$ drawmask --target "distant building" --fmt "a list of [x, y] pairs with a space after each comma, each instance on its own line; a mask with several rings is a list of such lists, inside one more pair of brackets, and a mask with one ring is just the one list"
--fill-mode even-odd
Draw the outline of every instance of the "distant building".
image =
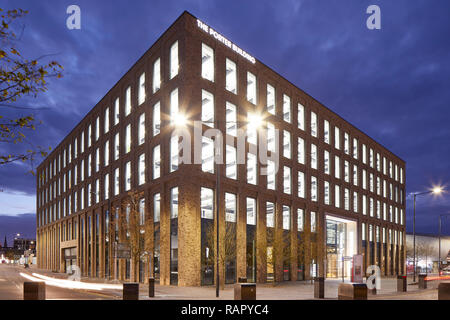
[[35, 239], [15, 238], [13, 244], [13, 249], [18, 252], [23, 252], [27, 250], [32, 250], [34, 253], [36, 246], [36, 241]]
[[[416, 255], [418, 272], [427, 272], [437, 273], [439, 257], [439, 239], [438, 235], [428, 234], [416, 234]], [[413, 257], [414, 253], [413, 248], [413, 234], [407, 232], [406, 237], [406, 255], [407, 273], [413, 273]], [[441, 236], [441, 261], [443, 265], [450, 265], [450, 236]]]

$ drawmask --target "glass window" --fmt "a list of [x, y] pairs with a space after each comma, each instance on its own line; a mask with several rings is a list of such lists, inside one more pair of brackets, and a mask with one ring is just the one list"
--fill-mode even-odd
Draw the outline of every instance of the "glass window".
[[131, 189], [131, 162], [127, 162], [125, 166], [125, 191], [127, 191]]
[[236, 195], [231, 193], [225, 193], [225, 220], [228, 222], [236, 222], [237, 210]]
[[315, 144], [311, 144], [311, 168], [316, 169], [317, 169], [317, 146]]
[[289, 123], [291, 122], [291, 101], [290, 97], [285, 94], [283, 94], [283, 120]]
[[[100, 155], [99, 148], [96, 148], [96, 157], [95, 155], [96, 160], [95, 167], [95, 171], [97, 172], [99, 171], [100, 163]], [[77, 179], [76, 172], [75, 174], [75, 180]], [[75, 168], [76, 170], [76, 167]]]
[[358, 159], [358, 140], [355, 138], [353, 138], [353, 157], [354, 159]]
[[330, 204], [330, 200], [329, 193], [330, 193], [329, 186], [329, 182], [325, 181], [324, 184], [324, 204], [328, 205]]
[[170, 79], [174, 78], [178, 73], [179, 67], [178, 48], [178, 41], [177, 41], [171, 46], [170, 51]]
[[266, 227], [274, 228], [275, 224], [275, 208], [274, 203], [270, 202], [266, 202]]
[[358, 194], [355, 190], [355, 192], [353, 192], [353, 210], [356, 214], [358, 211]]
[[291, 194], [291, 168], [284, 166], [283, 175], [283, 185], [284, 193], [289, 194]]
[[336, 149], [340, 149], [340, 131], [338, 127], [335, 127], [335, 147]]
[[145, 127], [146, 129], [145, 122], [145, 113], [144, 113], [140, 115], [139, 120], [138, 138], [138, 141], [139, 145], [143, 144], [145, 141]]
[[160, 145], [158, 145], [153, 148], [153, 179], [156, 179], [160, 177], [161, 159], [160, 149]]
[[247, 224], [252, 225], [256, 225], [256, 200], [253, 198], [246, 197], [247, 207]]
[[305, 153], [304, 140], [302, 138], [298, 137], [298, 162], [302, 164], [305, 164]]
[[230, 102], [226, 102], [226, 134], [237, 137], [237, 119], [236, 106]]
[[237, 157], [236, 148], [232, 146], [228, 145], [226, 145], [226, 177], [229, 178], [233, 179], [237, 179]]
[[273, 124], [269, 123], [267, 123], [267, 145], [268, 151], [275, 152], [276, 146], [276, 134], [275, 127]]
[[340, 206], [340, 189], [339, 185], [335, 185], [335, 207], [339, 208]]
[[365, 164], [367, 164], [367, 154], [366, 145], [364, 144], [362, 144], [362, 162]]
[[117, 125], [119, 123], [120, 117], [120, 107], [119, 98], [117, 98], [115, 99], [114, 108], [114, 125]]
[[206, 126], [214, 127], [214, 95], [205, 90], [202, 90], [202, 120], [203, 124], [208, 125]]
[[125, 153], [127, 153], [131, 151], [131, 124], [130, 124], [128, 125], [127, 125], [125, 133]]
[[171, 92], [170, 99], [170, 117], [172, 124], [178, 115], [179, 111], [179, 104], [178, 91], [178, 87]]
[[304, 173], [300, 171], [298, 173], [298, 196], [302, 198], [305, 198], [305, 180]]
[[251, 153], [247, 153], [247, 183], [252, 184], [257, 184], [257, 162], [256, 155], [255, 155]]
[[349, 210], [350, 208], [350, 198], [349, 200], [350, 196], [349, 189], [345, 188], [344, 191], [344, 208], [345, 210]]
[[349, 139], [350, 139], [348, 133], [344, 133], [344, 151], [346, 154], [350, 154]]
[[257, 101], [256, 94], [256, 76], [250, 72], [247, 72], [247, 100], [252, 103], [256, 105]]
[[350, 177], [349, 176], [349, 162], [345, 160], [344, 163], [344, 178], [345, 182], [349, 182]]
[[145, 84], [145, 72], [140, 75], [139, 80], [138, 98], [138, 104], [140, 105], [144, 102], [146, 97]]
[[178, 169], [179, 153], [179, 137], [175, 135], [176, 136], [172, 136], [170, 142], [170, 172], [176, 171]]
[[153, 67], [153, 84], [152, 82], [153, 93], [157, 92], [160, 88], [161, 84], [161, 73], [160, 62], [160, 58], [159, 58], [154, 62]]
[[329, 152], [325, 150], [324, 153], [324, 173], [326, 174], [330, 174], [330, 167]]
[[203, 136], [202, 139], [202, 171], [212, 173], [214, 173], [214, 143], [212, 139]]
[[330, 137], [329, 139], [330, 131], [330, 125], [328, 121], [326, 120], [324, 120], [324, 142], [328, 144], [330, 143]]
[[145, 183], [145, 153], [144, 153], [139, 156], [139, 163], [138, 167], [139, 175], [139, 185], [141, 185]]
[[114, 143], [114, 160], [118, 160], [119, 159], [120, 149], [120, 137], [118, 132], [115, 136]]
[[304, 106], [302, 104], [298, 103], [298, 128], [302, 130], [304, 130], [305, 124], [304, 126], [305, 121], [304, 116]]
[[274, 87], [269, 84], [267, 84], [267, 111], [272, 114], [275, 115], [276, 111], [275, 98], [275, 91]]
[[267, 160], [267, 189], [274, 190], [276, 189], [276, 177], [275, 166], [275, 162], [270, 160]]
[[104, 179], [104, 200], [109, 199], [110, 196], [109, 191], [109, 174], [105, 174]]
[[289, 131], [285, 130], [283, 130], [283, 156], [286, 158], [290, 159], [291, 157], [291, 135]]
[[125, 116], [128, 116], [131, 112], [131, 87], [129, 87], [126, 89], [125, 104]]
[[340, 160], [339, 156], [335, 156], [335, 176], [338, 180], [340, 177]]
[[177, 218], [178, 216], [178, 187], [175, 187], [171, 189], [171, 219]]
[[158, 102], [154, 105], [153, 110], [153, 136], [155, 136], [160, 133], [161, 118], [160, 115], [160, 102]]
[[358, 173], [357, 166], [355, 165], [353, 165], [353, 184], [356, 186], [358, 186]]
[[317, 178], [313, 176], [311, 176], [311, 200], [314, 201], [318, 201], [317, 192]]
[[226, 57], [226, 90], [227, 90], [235, 94], [237, 93], [237, 71], [235, 62], [234, 62]]
[[297, 229], [300, 233], [301, 232], [304, 230], [304, 210], [299, 208], [298, 210], [297, 208]]
[[288, 206], [283, 205], [283, 209], [282, 207], [283, 213], [282, 211], [283, 217], [283, 221], [282, 226], [284, 230], [290, 230], [290, 224], [291, 226], [290, 219], [290, 207]]
[[311, 232], [316, 232], [317, 228], [316, 230], [316, 212], [312, 211], [311, 210], [310, 217], [310, 222], [311, 228]]
[[206, 219], [214, 219], [214, 193], [212, 189], [202, 187], [201, 190], [201, 218]]
[[114, 195], [118, 195], [119, 193], [120, 177], [119, 172], [119, 168], [116, 168], [114, 172]]
[[315, 112], [311, 112], [311, 134], [313, 137], [317, 137], [317, 116]]
[[160, 206], [161, 200], [160, 193], [156, 193], [153, 197], [154, 201], [153, 200], [154, 206], [154, 223], [159, 222], [160, 220], [160, 212], [161, 204]]
[[202, 68], [201, 72], [202, 74], [202, 78], [212, 81], [214, 81], [214, 52], [212, 48], [203, 43], [202, 44]]
[[362, 198], [362, 211], [363, 215], [367, 215], [367, 199], [366, 195], [363, 195]]

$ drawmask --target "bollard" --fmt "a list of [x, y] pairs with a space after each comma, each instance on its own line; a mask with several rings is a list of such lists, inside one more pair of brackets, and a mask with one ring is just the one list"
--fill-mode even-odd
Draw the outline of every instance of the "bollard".
[[450, 282], [446, 281], [448, 282], [441, 282], [438, 287], [438, 300], [450, 300]]
[[419, 281], [418, 283], [419, 289], [427, 289], [427, 284], [426, 279], [427, 275], [425, 274], [419, 274]]
[[404, 275], [401, 275], [397, 276], [397, 292], [407, 292], [407, 277]]
[[236, 283], [234, 287], [234, 300], [256, 300], [256, 284], [254, 283]]
[[123, 300], [139, 300], [139, 283], [124, 283], [123, 286]]
[[338, 300], [367, 300], [367, 288], [366, 284], [362, 283], [340, 283], [338, 289]]
[[23, 295], [23, 299], [26, 300], [45, 300], [46, 298], [46, 286], [45, 282], [24, 282], [23, 287], [24, 292]]
[[155, 295], [155, 280], [152, 276], [150, 279], [149, 277], [149, 283], [148, 281], [149, 289], [149, 297], [154, 297]]
[[247, 283], [247, 278], [245, 277], [239, 277], [238, 279], [238, 283]]
[[314, 298], [321, 299], [325, 298], [324, 297], [324, 277], [315, 277], [314, 280]]

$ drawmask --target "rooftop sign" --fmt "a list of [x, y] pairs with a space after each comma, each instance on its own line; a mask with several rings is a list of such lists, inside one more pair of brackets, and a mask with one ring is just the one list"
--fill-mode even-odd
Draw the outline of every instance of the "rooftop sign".
[[245, 51], [217, 32], [215, 30], [204, 23], [197, 19], [197, 26], [205, 32], [207, 33], [218, 41], [222, 43], [254, 64], [256, 61], [256, 59]]

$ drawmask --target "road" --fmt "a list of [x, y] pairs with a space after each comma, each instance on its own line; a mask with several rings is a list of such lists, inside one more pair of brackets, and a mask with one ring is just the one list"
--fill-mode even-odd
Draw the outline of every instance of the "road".
[[[27, 270], [19, 266], [0, 264], [0, 300], [23, 300], [23, 282], [27, 280], [19, 274]], [[63, 300], [101, 300], [118, 298], [112, 295], [76, 289], [70, 289], [47, 285], [46, 288], [46, 299], [50, 300], [54, 299]]]

